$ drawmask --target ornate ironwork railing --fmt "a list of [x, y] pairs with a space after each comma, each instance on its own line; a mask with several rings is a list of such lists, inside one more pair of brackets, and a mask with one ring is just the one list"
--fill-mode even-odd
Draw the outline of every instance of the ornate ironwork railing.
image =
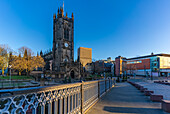
[[103, 80], [84, 82], [80, 83], [66, 84], [56, 86], [44, 87], [36, 87], [30, 88], [5, 90], [1, 90], [0, 93], [3, 93], [4, 96], [1, 96], [0, 101], [0, 114], [82, 114], [86, 112], [94, 103], [96, 103], [99, 98], [115, 85], [115, 79], [106, 79], [108, 80]]

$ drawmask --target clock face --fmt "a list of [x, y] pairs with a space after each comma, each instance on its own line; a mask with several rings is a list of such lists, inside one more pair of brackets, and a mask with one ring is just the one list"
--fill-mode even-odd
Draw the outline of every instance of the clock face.
[[68, 47], [68, 43], [63, 44], [66, 46], [64, 47]]

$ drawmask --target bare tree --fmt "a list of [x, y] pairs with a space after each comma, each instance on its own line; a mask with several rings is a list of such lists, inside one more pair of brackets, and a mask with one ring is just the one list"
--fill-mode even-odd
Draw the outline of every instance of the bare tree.
[[127, 67], [127, 71], [129, 71], [130, 75], [133, 75], [137, 69], [136, 65], [134, 64], [128, 64]]
[[29, 56], [33, 56], [34, 54], [34, 52], [29, 48], [25, 46], [21, 47], [18, 49], [19, 54], [21, 54], [21, 56], [24, 56], [25, 51], [27, 51], [27, 55]]

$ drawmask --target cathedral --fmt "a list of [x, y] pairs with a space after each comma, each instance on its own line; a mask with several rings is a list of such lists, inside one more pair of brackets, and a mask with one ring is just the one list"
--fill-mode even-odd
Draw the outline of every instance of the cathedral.
[[53, 46], [52, 51], [49, 52], [44, 54], [43, 55], [41, 51], [41, 54], [44, 59], [46, 63], [45, 69], [44, 69], [47, 74], [47, 72], [53, 75], [55, 75], [56, 78], [61, 78], [70, 77], [74, 79], [79, 78], [80, 78], [83, 70], [83, 68], [80, 62], [75, 62], [74, 59], [74, 17], [73, 12], [71, 16], [72, 17], [68, 17], [67, 12], [65, 16], [64, 13], [64, 7], [60, 7], [58, 10], [57, 15], [55, 13], [53, 16]]

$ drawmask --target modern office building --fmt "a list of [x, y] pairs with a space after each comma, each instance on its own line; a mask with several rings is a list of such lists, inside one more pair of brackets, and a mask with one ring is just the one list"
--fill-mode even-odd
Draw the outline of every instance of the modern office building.
[[170, 54], [153, 54], [153, 53], [150, 55], [142, 56], [131, 58], [124, 58], [120, 56], [115, 59], [116, 75], [120, 75], [125, 74], [132, 75], [149, 76], [170, 76]]
[[79, 48], [78, 49], [78, 62], [82, 62], [81, 63], [83, 66], [84, 68], [87, 63], [92, 63], [92, 48], [89, 48], [81, 47]]

